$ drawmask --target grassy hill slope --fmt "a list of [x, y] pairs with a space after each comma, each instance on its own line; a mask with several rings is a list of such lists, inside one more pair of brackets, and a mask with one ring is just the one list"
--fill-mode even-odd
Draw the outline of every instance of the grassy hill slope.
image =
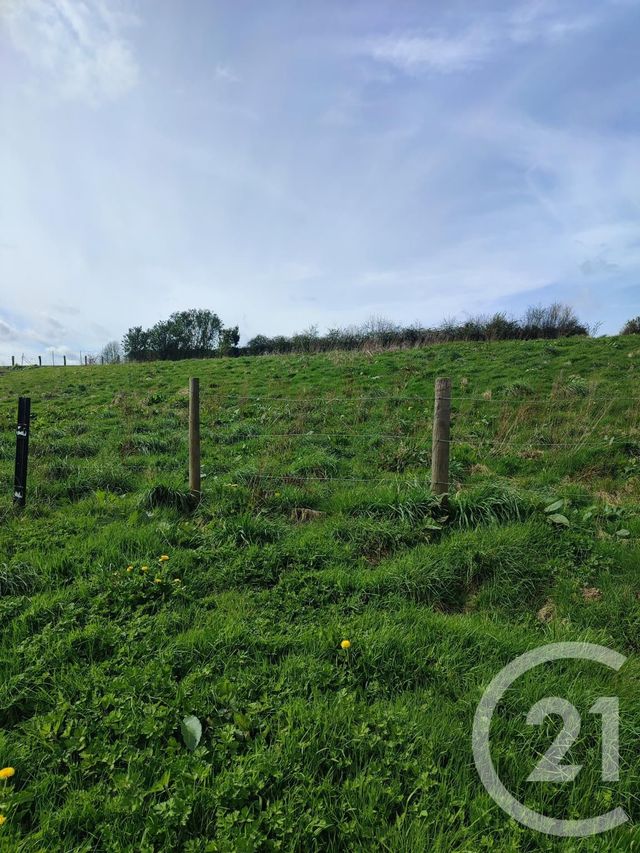
[[[0, 794], [0, 849], [13, 851], [494, 850], [622, 850], [640, 844], [638, 791], [640, 645], [640, 337], [444, 345], [398, 352], [228, 359], [102, 367], [25, 369], [0, 372], [0, 599], [2, 664], [0, 761], [17, 769]], [[562, 817], [588, 816], [622, 804], [633, 821], [599, 839], [560, 842], [510, 822], [484, 791], [472, 762], [471, 727], [476, 704], [490, 679], [516, 655], [546, 642], [577, 639], [603, 643], [631, 657], [617, 677], [594, 666], [550, 665], [525, 677], [493, 723], [494, 760], [506, 785], [533, 808]], [[525, 781], [558, 729], [554, 722], [535, 728], [523, 723], [528, 707], [545, 695], [563, 695], [584, 712], [582, 732], [569, 757], [585, 766], [572, 786]], [[453, 378], [452, 499], [445, 509], [428, 489], [433, 381], [438, 374]], [[621, 782], [601, 783], [597, 764], [598, 718], [585, 712], [601, 694], [621, 697]], [[204, 501], [193, 513], [186, 497], [188, 376], [201, 377]], [[10, 507], [17, 395], [30, 394], [33, 412], [29, 504], [21, 514]], [[179, 723], [187, 713], [200, 718], [204, 735], [195, 753], [185, 749]]]

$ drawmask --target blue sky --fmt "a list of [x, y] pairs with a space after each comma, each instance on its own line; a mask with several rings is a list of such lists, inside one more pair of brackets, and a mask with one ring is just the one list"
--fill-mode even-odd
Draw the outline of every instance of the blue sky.
[[317, 323], [321, 330], [378, 315], [400, 322], [438, 323], [443, 317], [503, 309], [518, 314], [527, 304], [560, 300], [572, 303], [582, 318], [611, 334], [640, 310], [640, 8], [638, 0], [546, 0], [417, 2], [253, 0], [0, 0], [0, 357], [95, 350], [133, 325], [148, 325], [183, 307], [210, 307], [244, 335], [286, 333]]

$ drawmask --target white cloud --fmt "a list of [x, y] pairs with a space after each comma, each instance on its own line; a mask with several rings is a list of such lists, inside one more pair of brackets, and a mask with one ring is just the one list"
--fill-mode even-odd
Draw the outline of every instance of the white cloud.
[[566, 5], [562, 6], [554, 0], [530, 0], [523, 3], [512, 12], [506, 22], [506, 28], [509, 39], [517, 43], [528, 43], [538, 41], [554, 42], [559, 41], [592, 28], [600, 21], [600, 11], [573, 13]]
[[[605, 277], [619, 271], [630, 273], [640, 269], [640, 244], [637, 239], [638, 228], [636, 200], [640, 191], [640, 178], [637, 168], [637, 138], [618, 134], [613, 131], [588, 132], [581, 127], [547, 125], [524, 116], [506, 114], [490, 109], [482, 109], [472, 118], [460, 122], [459, 130], [468, 135], [470, 143], [494, 145], [496, 150], [507, 151], [509, 159], [527, 179], [519, 205], [509, 208], [508, 219], [515, 224], [522, 215], [522, 225], [527, 224], [527, 235], [538, 233], [540, 237], [540, 251], [547, 257], [556, 258], [557, 268], [567, 275], [578, 270], [583, 274]], [[521, 247], [530, 264], [533, 256], [525, 238]]]
[[406, 72], [433, 71], [440, 73], [452, 73], [470, 70], [498, 55], [510, 46], [542, 42], [548, 43], [559, 42], [596, 27], [603, 18], [603, 8], [617, 1], [611, 0], [594, 5], [588, 2], [584, 4], [588, 9], [577, 12], [556, 0], [524, 0], [506, 12], [484, 15], [474, 22], [470, 15], [465, 28], [460, 30], [430, 29], [424, 32], [392, 33], [361, 40], [355, 47], [355, 53], [362, 54]]
[[240, 78], [230, 66], [222, 64], [218, 64], [215, 68], [215, 79], [227, 83], [236, 83], [240, 82]]
[[44, 75], [63, 98], [83, 101], [93, 105], [105, 100], [114, 100], [124, 95], [137, 84], [139, 75], [138, 65], [131, 46], [124, 36], [124, 30], [135, 22], [135, 18], [120, 11], [114, 3], [106, 4], [100, 0], [5, 0], [0, 7], [0, 18], [16, 50], [23, 54], [32, 66]]
[[17, 330], [5, 321], [0, 318], [0, 342], [13, 342], [19, 340], [19, 334]]
[[363, 51], [373, 59], [385, 62], [406, 71], [429, 69], [444, 73], [467, 70], [485, 59], [491, 47], [491, 40], [483, 30], [472, 30], [458, 35], [449, 35], [433, 32], [423, 35], [390, 35], [368, 40], [363, 46]]

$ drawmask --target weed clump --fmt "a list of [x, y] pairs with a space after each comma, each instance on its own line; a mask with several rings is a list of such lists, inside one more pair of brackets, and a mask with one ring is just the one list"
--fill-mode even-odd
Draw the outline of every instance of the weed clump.
[[142, 508], [149, 510], [154, 510], [160, 508], [170, 508], [182, 513], [187, 513], [193, 511], [197, 505], [197, 499], [189, 492], [183, 491], [164, 484], [160, 484], [150, 488], [141, 495], [139, 503]]

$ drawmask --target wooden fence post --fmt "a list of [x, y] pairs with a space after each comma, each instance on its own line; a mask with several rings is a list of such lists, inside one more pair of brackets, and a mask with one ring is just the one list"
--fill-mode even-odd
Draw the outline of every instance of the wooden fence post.
[[189, 487], [191, 495], [195, 498], [199, 500], [201, 493], [201, 473], [200, 450], [200, 423], [199, 400], [199, 378], [190, 378], [189, 383]]
[[12, 367], [15, 367], [15, 356], [12, 355], [11, 358], [12, 363]]
[[38, 357], [39, 363], [40, 368], [42, 365], [42, 357], [40, 354]]
[[14, 480], [14, 504], [21, 507], [26, 506], [28, 454], [30, 415], [30, 397], [19, 397], [16, 437], [15, 471]]
[[67, 363], [67, 359], [66, 355], [63, 355], [63, 366], [65, 366], [66, 368]]
[[432, 474], [431, 487], [434, 494], [438, 495], [447, 494], [449, 490], [450, 423], [451, 401], [451, 380], [447, 378], [437, 378], [435, 384], [434, 418], [433, 423], [432, 446]]

